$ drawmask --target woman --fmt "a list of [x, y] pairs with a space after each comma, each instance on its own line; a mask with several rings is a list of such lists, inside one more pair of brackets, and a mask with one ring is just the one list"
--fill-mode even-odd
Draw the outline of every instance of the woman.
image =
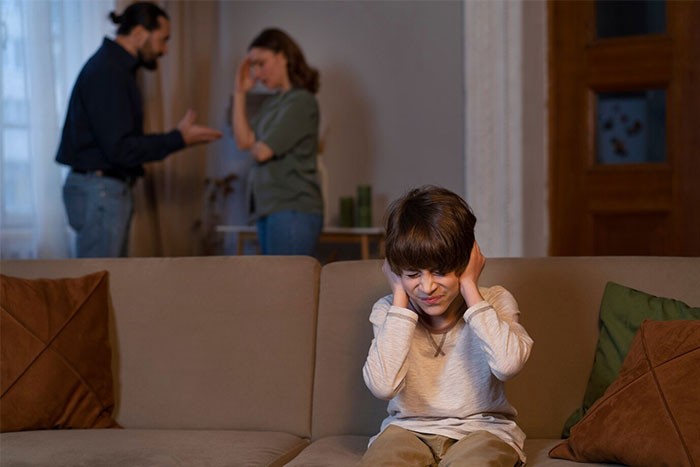
[[[259, 241], [263, 254], [280, 255], [312, 255], [323, 225], [323, 204], [320, 186], [317, 180], [317, 163], [319, 115], [318, 104], [314, 95], [319, 87], [319, 73], [307, 64], [299, 47], [286, 33], [278, 29], [265, 29], [250, 44], [247, 57], [238, 69], [232, 115], [234, 137], [240, 150], [249, 150], [255, 161], [248, 178], [247, 195], [249, 214], [257, 223]], [[264, 102], [259, 112], [249, 120], [246, 111], [246, 95], [254, 85], [256, 80], [277, 93]]]

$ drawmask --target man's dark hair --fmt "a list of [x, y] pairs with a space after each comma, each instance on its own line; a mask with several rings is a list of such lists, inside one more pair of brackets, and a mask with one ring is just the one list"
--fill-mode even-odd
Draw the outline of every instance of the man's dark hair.
[[446, 189], [434, 186], [424, 186], [412, 190], [402, 197], [394, 201], [388, 208], [385, 222], [386, 234], [386, 258], [393, 272], [400, 275], [403, 270], [428, 270], [442, 273], [455, 272], [459, 275], [466, 269], [475, 240], [474, 229], [477, 220], [470, 207], [461, 197]]
[[127, 7], [121, 15], [118, 15], [114, 12], [110, 12], [109, 17], [113, 23], [118, 24], [117, 35], [127, 35], [131, 32], [133, 28], [139, 25], [143, 26], [146, 30], [151, 31], [158, 29], [160, 25], [158, 19], [161, 16], [168, 19], [166, 12], [157, 5], [150, 2], [136, 2]]

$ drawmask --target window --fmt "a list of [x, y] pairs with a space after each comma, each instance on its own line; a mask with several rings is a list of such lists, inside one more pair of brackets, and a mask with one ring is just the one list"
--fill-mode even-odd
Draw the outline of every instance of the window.
[[26, 75], [26, 58], [22, 14], [23, 3], [19, 0], [0, 1], [0, 10], [2, 42], [2, 76], [0, 82], [0, 87], [2, 98], [2, 111], [0, 117], [1, 138], [0, 145], [2, 156], [2, 228], [26, 228], [31, 226], [33, 207], [31, 184], [29, 130], [29, 102]]
[[65, 217], [61, 189], [66, 170], [54, 161], [71, 88], [84, 62], [100, 45], [104, 36], [114, 32], [114, 26], [108, 21], [108, 13], [114, 9], [114, 0], [87, 1], [81, 0], [48, 0], [44, 1], [0, 0], [0, 96], [2, 103], [0, 114], [0, 256], [4, 258], [48, 258], [69, 256], [69, 231]]

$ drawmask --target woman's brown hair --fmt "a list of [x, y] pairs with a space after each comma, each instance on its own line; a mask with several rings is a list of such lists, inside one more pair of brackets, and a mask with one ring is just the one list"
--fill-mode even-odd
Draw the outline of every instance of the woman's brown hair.
[[274, 28], [269, 28], [262, 31], [250, 44], [248, 49], [255, 47], [267, 49], [277, 53], [282, 52], [287, 60], [287, 71], [291, 84], [295, 87], [305, 89], [314, 94], [319, 90], [319, 72], [308, 65], [300, 48], [292, 38], [282, 30]]

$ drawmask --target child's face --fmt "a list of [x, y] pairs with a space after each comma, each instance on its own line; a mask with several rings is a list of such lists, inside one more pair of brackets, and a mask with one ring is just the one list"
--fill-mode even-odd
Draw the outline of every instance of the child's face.
[[420, 307], [422, 311], [431, 316], [437, 316], [443, 314], [457, 297], [460, 295], [460, 285], [459, 278], [455, 272], [442, 273], [432, 272], [426, 269], [421, 270], [403, 270], [400, 278], [404, 289], [411, 300], [414, 304]]

